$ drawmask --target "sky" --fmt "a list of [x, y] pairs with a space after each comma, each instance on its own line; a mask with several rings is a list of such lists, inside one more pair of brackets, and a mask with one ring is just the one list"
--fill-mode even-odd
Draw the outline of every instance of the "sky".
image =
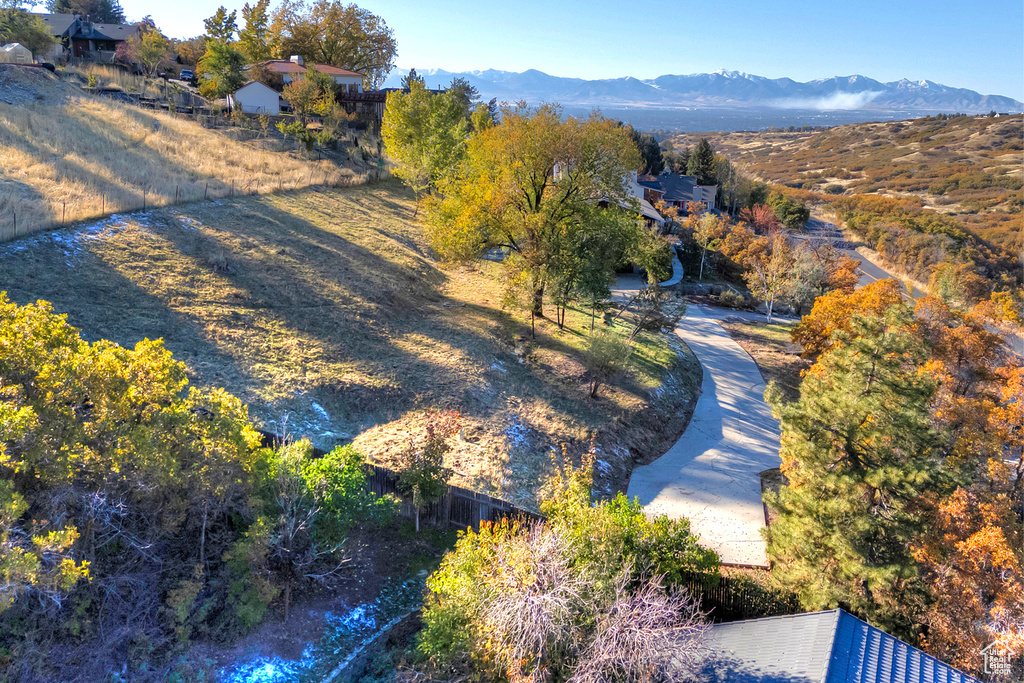
[[[457, 71], [492, 69], [519, 71], [533, 68], [557, 76], [593, 79], [632, 76], [643, 79], [661, 75], [710, 72], [722, 67], [773, 78], [789, 77], [799, 81], [859, 74], [882, 81], [927, 79], [947, 85], [1024, 100], [1024, 3], [1019, 0], [984, 0], [974, 3], [946, 0], [775, 0], [716, 0], [712, 2], [649, 0], [641, 3], [621, 0], [521, 0], [498, 2], [455, 0], [361, 0], [357, 4], [381, 16], [393, 28], [398, 48], [397, 67]], [[120, 0], [129, 20], [150, 14], [167, 36], [188, 37], [203, 33], [202, 20], [217, 9], [209, 0]], [[239, 9], [244, 0], [226, 0], [228, 9]]]

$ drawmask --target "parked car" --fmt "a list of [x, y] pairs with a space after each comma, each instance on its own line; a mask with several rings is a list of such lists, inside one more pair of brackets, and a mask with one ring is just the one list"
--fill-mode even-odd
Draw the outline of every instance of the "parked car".
[[195, 74], [193, 70], [189, 69], [182, 69], [179, 75], [179, 80], [184, 81], [191, 83], [196, 80]]

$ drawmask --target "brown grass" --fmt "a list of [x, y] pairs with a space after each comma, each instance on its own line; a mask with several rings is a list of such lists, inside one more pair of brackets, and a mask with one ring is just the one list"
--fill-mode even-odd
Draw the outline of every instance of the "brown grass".
[[344, 190], [309, 190], [161, 208], [0, 246], [0, 288], [21, 304], [39, 298], [49, 300], [91, 339], [108, 338], [126, 345], [158, 336], [187, 365], [196, 384], [226, 387], [249, 404], [253, 416], [267, 428], [313, 439], [324, 447], [352, 438], [363, 452], [385, 463], [421, 431], [425, 408], [456, 408], [464, 413], [464, 433], [448, 463], [457, 473], [455, 483], [496, 492], [529, 506], [548, 471], [551, 449], [565, 442], [574, 456], [597, 444], [601, 483], [611, 492], [626, 480], [634, 458], [647, 457], [682, 433], [687, 408], [699, 385], [699, 363], [664, 334], [644, 334], [628, 371], [593, 400], [587, 398], [581, 351], [587, 341], [588, 312], [570, 310], [565, 331], [542, 319], [536, 341], [529, 338], [529, 320], [500, 309], [501, 286], [496, 263], [445, 271], [432, 260], [420, 227], [411, 220], [415, 204], [410, 193], [394, 181]]
[[996, 118], [968, 116], [940, 120], [933, 118], [847, 125], [811, 132], [746, 132], [679, 135], [671, 141], [677, 149], [694, 146], [700, 137], [708, 137], [714, 148], [740, 164], [746, 172], [766, 181], [819, 192], [832, 183], [844, 186], [846, 194], [877, 194], [918, 198], [922, 205], [959, 218], [972, 233], [1014, 258], [1024, 246], [1020, 229], [1021, 179], [1024, 162], [1024, 117], [1017, 115]]
[[10, 105], [0, 96], [0, 165], [7, 171], [0, 179], [0, 241], [35, 231], [110, 214], [184, 202], [324, 184], [349, 185], [365, 181], [365, 176], [325, 161], [314, 162], [302, 158], [285, 143], [269, 140], [238, 141], [229, 135], [165, 113], [144, 110], [89, 95], [41, 69], [5, 66], [0, 75], [0, 90], [18, 95]]

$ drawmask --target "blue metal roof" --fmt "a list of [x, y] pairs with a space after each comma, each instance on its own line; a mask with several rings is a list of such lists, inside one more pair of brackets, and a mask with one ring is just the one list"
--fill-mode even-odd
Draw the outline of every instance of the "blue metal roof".
[[943, 663], [902, 641], [871, 626], [841, 609], [829, 611], [717, 624], [712, 627], [711, 640], [715, 660], [703, 669], [702, 679], [735, 683], [979, 683], [976, 679]]

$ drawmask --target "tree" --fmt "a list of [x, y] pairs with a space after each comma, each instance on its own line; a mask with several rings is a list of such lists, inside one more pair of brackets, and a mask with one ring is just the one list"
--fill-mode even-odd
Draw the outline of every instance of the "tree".
[[415, 68], [411, 68], [409, 72], [401, 79], [400, 86], [401, 89], [406, 91], [411, 90], [414, 83], [418, 83], [426, 90], [425, 80], [417, 74]]
[[922, 579], [928, 587], [932, 602], [921, 617], [928, 630], [922, 644], [929, 653], [963, 670], [979, 675], [984, 673], [978, 652], [994, 642], [1007, 646], [1009, 650], [1019, 652], [1024, 640], [1024, 576], [1018, 555], [1022, 540], [1021, 525], [1006, 496], [994, 496], [959, 488], [948, 497], [933, 502], [928, 533], [915, 545], [914, 556], [921, 566]]
[[223, 40], [208, 40], [207, 51], [198, 64], [198, 72], [202, 77], [199, 84], [199, 88], [204, 97], [211, 99], [221, 98], [236, 91], [246, 83], [244, 71], [245, 59], [241, 52], [232, 44]]
[[591, 336], [588, 341], [588, 347], [583, 357], [584, 366], [588, 374], [590, 387], [588, 395], [592, 398], [596, 398], [601, 385], [606, 383], [614, 378], [624, 371], [632, 351], [630, 346], [621, 336], [609, 331]]
[[637, 172], [642, 175], [658, 175], [665, 169], [665, 163], [660, 145], [652, 135], [638, 132], [630, 125], [626, 125], [630, 135], [640, 154], [640, 165]]
[[180, 60], [183, 64], [195, 67], [206, 53], [208, 39], [204, 36], [197, 36], [186, 40], [178, 41], [175, 45], [175, 49]]
[[782, 224], [775, 212], [772, 208], [765, 204], [756, 204], [750, 207], [745, 207], [740, 210], [739, 217], [752, 225], [760, 234], [768, 234], [773, 233], [781, 229]]
[[694, 240], [701, 250], [701, 256], [699, 274], [699, 280], [703, 280], [703, 274], [708, 252], [715, 250], [722, 235], [722, 224], [716, 216], [705, 211], [703, 203], [696, 205], [691, 205], [690, 211], [691, 215], [687, 222]]
[[832, 347], [836, 341], [835, 334], [840, 331], [852, 333], [851, 321], [856, 316], [880, 316], [891, 307], [902, 302], [906, 289], [895, 278], [877, 281], [854, 291], [832, 291], [816, 299], [810, 314], [804, 316], [791, 333], [792, 340], [802, 346], [804, 358], [813, 358]]
[[33, 55], [41, 54], [57, 43], [57, 39], [51, 34], [49, 25], [40, 17], [18, 8], [0, 9], [0, 43], [4, 44], [17, 42], [33, 52]]
[[856, 317], [850, 322], [852, 333], [840, 333], [841, 344], [821, 356], [804, 377], [798, 401], [784, 404], [774, 383], [766, 394], [781, 425], [782, 472], [787, 482], [776, 495], [766, 493], [766, 501], [779, 515], [766, 532], [769, 554], [780, 582], [797, 593], [805, 610], [826, 609], [840, 605], [892, 633], [913, 639], [916, 635], [913, 616], [923, 597], [911, 548], [925, 521], [919, 501], [926, 492], [942, 490], [942, 476], [938, 435], [931, 426], [928, 405], [935, 387], [919, 370], [927, 355], [924, 343], [909, 330], [910, 310], [899, 304], [886, 311], [884, 317]]
[[792, 250], [784, 234], [778, 233], [772, 238], [759, 238], [751, 248], [752, 253], [745, 262], [747, 270], [744, 274], [744, 278], [752, 294], [766, 304], [766, 320], [770, 324], [775, 303], [789, 296], [792, 286], [792, 270], [794, 262]]
[[315, 0], [307, 6], [303, 0], [284, 0], [273, 13], [269, 36], [272, 52], [281, 59], [293, 55], [301, 55], [308, 62], [328, 64], [361, 73], [365, 76], [364, 87], [369, 90], [377, 89], [392, 69], [397, 51], [393, 33], [382, 18], [354, 4], [344, 4], [337, 0]]
[[241, 10], [245, 26], [239, 31], [238, 46], [250, 64], [266, 61], [271, 58], [271, 48], [269, 42], [269, 8], [270, 0], [256, 0], [255, 4], [251, 5], [247, 2]]
[[774, 190], [768, 196], [766, 202], [775, 212], [778, 218], [789, 231], [802, 230], [810, 216], [809, 209], [804, 205], [792, 200], [779, 190]]
[[125, 23], [125, 15], [118, 0], [47, 0], [46, 7], [50, 13], [59, 14], [74, 14], [82, 16], [87, 16], [93, 21], [103, 23]]
[[204, 24], [206, 31], [206, 36], [212, 41], [218, 41], [226, 43], [232, 41], [238, 29], [236, 18], [237, 13], [234, 9], [229, 13], [224, 6], [220, 6], [217, 10], [214, 15], [204, 20]]
[[715, 159], [714, 152], [710, 144], [706, 138], [701, 138], [700, 142], [697, 144], [689, 156], [687, 166], [687, 174], [696, 177], [696, 183], [699, 185], [713, 185], [716, 183], [715, 168]]
[[858, 281], [856, 272], [858, 261], [846, 256], [830, 245], [816, 248], [812, 248], [808, 242], [799, 242], [794, 251], [794, 257], [791, 282], [788, 298], [800, 315], [809, 312], [817, 298], [830, 291], [838, 289], [848, 293], [853, 291]]
[[419, 197], [435, 189], [444, 177], [458, 172], [464, 155], [469, 126], [462, 103], [455, 92], [436, 93], [426, 90], [421, 81], [413, 80], [409, 92], [394, 91], [388, 94], [381, 132], [387, 153], [396, 163], [395, 175], [404, 180]]
[[422, 508], [442, 498], [447, 489], [447, 484], [452, 472], [444, 466], [444, 455], [451, 450], [450, 439], [461, 431], [461, 415], [456, 411], [444, 411], [439, 413], [428, 412], [425, 433], [425, 443], [422, 448], [410, 444], [401, 458], [401, 466], [397, 486], [398, 490], [412, 501], [415, 511], [415, 530], [419, 532], [419, 516]]
[[143, 26], [138, 34], [119, 44], [116, 55], [119, 60], [129, 63], [141, 64], [146, 75], [153, 77], [159, 69], [170, 62], [174, 54], [174, 49], [170, 40], [154, 28]]
[[454, 77], [447, 90], [462, 103], [465, 112], [465, 116], [469, 118], [477, 103], [479, 92], [477, 88], [469, 83], [469, 81], [461, 77]]
[[295, 78], [283, 88], [282, 96], [291, 106], [294, 113], [303, 121], [310, 115], [330, 116], [337, 107], [335, 96], [335, 83], [329, 75], [319, 72], [316, 67], [311, 65], [303, 77]]
[[502, 108], [501, 122], [469, 138], [466, 161], [458, 173], [440, 183], [441, 195], [428, 205], [428, 232], [433, 246], [447, 261], [473, 259], [483, 248], [501, 246], [511, 250], [512, 257], [503, 261], [511, 277], [523, 276], [531, 293], [531, 313], [536, 316], [543, 316], [543, 299], [559, 244], [593, 217], [593, 201], [606, 197], [609, 211], [617, 211], [619, 202], [627, 202], [623, 178], [637, 165], [639, 156], [626, 130], [595, 114], [586, 119], [563, 117], [556, 105], [544, 105], [534, 108], [521, 104]]

